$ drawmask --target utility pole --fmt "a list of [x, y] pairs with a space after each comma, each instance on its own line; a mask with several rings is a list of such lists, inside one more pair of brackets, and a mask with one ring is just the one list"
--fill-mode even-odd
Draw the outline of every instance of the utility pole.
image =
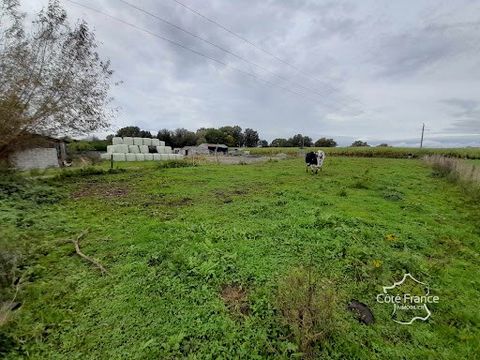
[[423, 122], [422, 130], [421, 139], [420, 148], [424, 147], [423, 146], [424, 132], [425, 128], [425, 124]]

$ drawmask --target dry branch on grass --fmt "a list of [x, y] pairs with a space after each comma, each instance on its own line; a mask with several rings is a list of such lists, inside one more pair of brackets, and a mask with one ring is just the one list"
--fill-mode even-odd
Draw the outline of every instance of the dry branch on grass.
[[88, 234], [88, 231], [84, 231], [75, 238], [77, 239], [71, 239], [74, 244], [76, 253], [81, 257], [95, 265], [98, 269], [99, 268], [102, 274], [108, 274], [108, 271], [104, 268], [102, 264], [90, 257], [86, 255], [80, 250], [79, 241], [83, 238]]

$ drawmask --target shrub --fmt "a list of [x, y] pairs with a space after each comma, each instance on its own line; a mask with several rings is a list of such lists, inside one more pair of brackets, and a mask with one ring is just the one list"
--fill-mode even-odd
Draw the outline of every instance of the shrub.
[[334, 292], [326, 286], [320, 283], [313, 272], [311, 268], [306, 269], [301, 267], [293, 270], [290, 274], [280, 281], [276, 302], [284, 324], [288, 326], [292, 332], [301, 352], [307, 357], [312, 357], [316, 346], [331, 336], [336, 326], [334, 306], [336, 302]]
[[0, 176], [0, 199], [26, 200], [31, 201], [37, 204], [55, 203], [59, 201], [62, 196], [55, 187], [49, 185], [41, 181], [29, 179], [13, 171], [1, 171]]
[[126, 171], [125, 169], [112, 169], [104, 170], [104, 169], [92, 166], [82, 167], [84, 168], [64, 170], [55, 177], [58, 179], [62, 179], [76, 177], [83, 177], [87, 176], [98, 175], [115, 174], [122, 173]]
[[110, 142], [106, 140], [81, 140], [77, 141], [74, 141], [68, 144], [67, 147], [69, 152], [73, 152], [73, 153], [77, 152], [94, 151], [105, 151], [107, 150], [107, 146]]
[[189, 161], [183, 160], [167, 160], [169, 161], [165, 161], [159, 162], [158, 167], [158, 168], [162, 169], [169, 168], [174, 168], [191, 167], [196, 166], [196, 165]]

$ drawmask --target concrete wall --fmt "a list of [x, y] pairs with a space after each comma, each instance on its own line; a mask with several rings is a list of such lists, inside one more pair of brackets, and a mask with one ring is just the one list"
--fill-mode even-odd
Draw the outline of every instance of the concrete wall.
[[10, 158], [11, 164], [16, 168], [20, 170], [39, 169], [44, 169], [50, 167], [59, 167], [59, 163], [58, 159], [57, 150], [53, 147], [51, 148], [34, 148], [18, 151], [12, 154]]

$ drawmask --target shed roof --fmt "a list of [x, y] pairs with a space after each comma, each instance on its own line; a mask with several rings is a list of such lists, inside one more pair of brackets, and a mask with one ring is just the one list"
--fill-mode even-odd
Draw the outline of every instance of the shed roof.
[[201, 147], [211, 147], [224, 148], [228, 148], [228, 146], [224, 144], [216, 144], [204, 143], [198, 146]]

